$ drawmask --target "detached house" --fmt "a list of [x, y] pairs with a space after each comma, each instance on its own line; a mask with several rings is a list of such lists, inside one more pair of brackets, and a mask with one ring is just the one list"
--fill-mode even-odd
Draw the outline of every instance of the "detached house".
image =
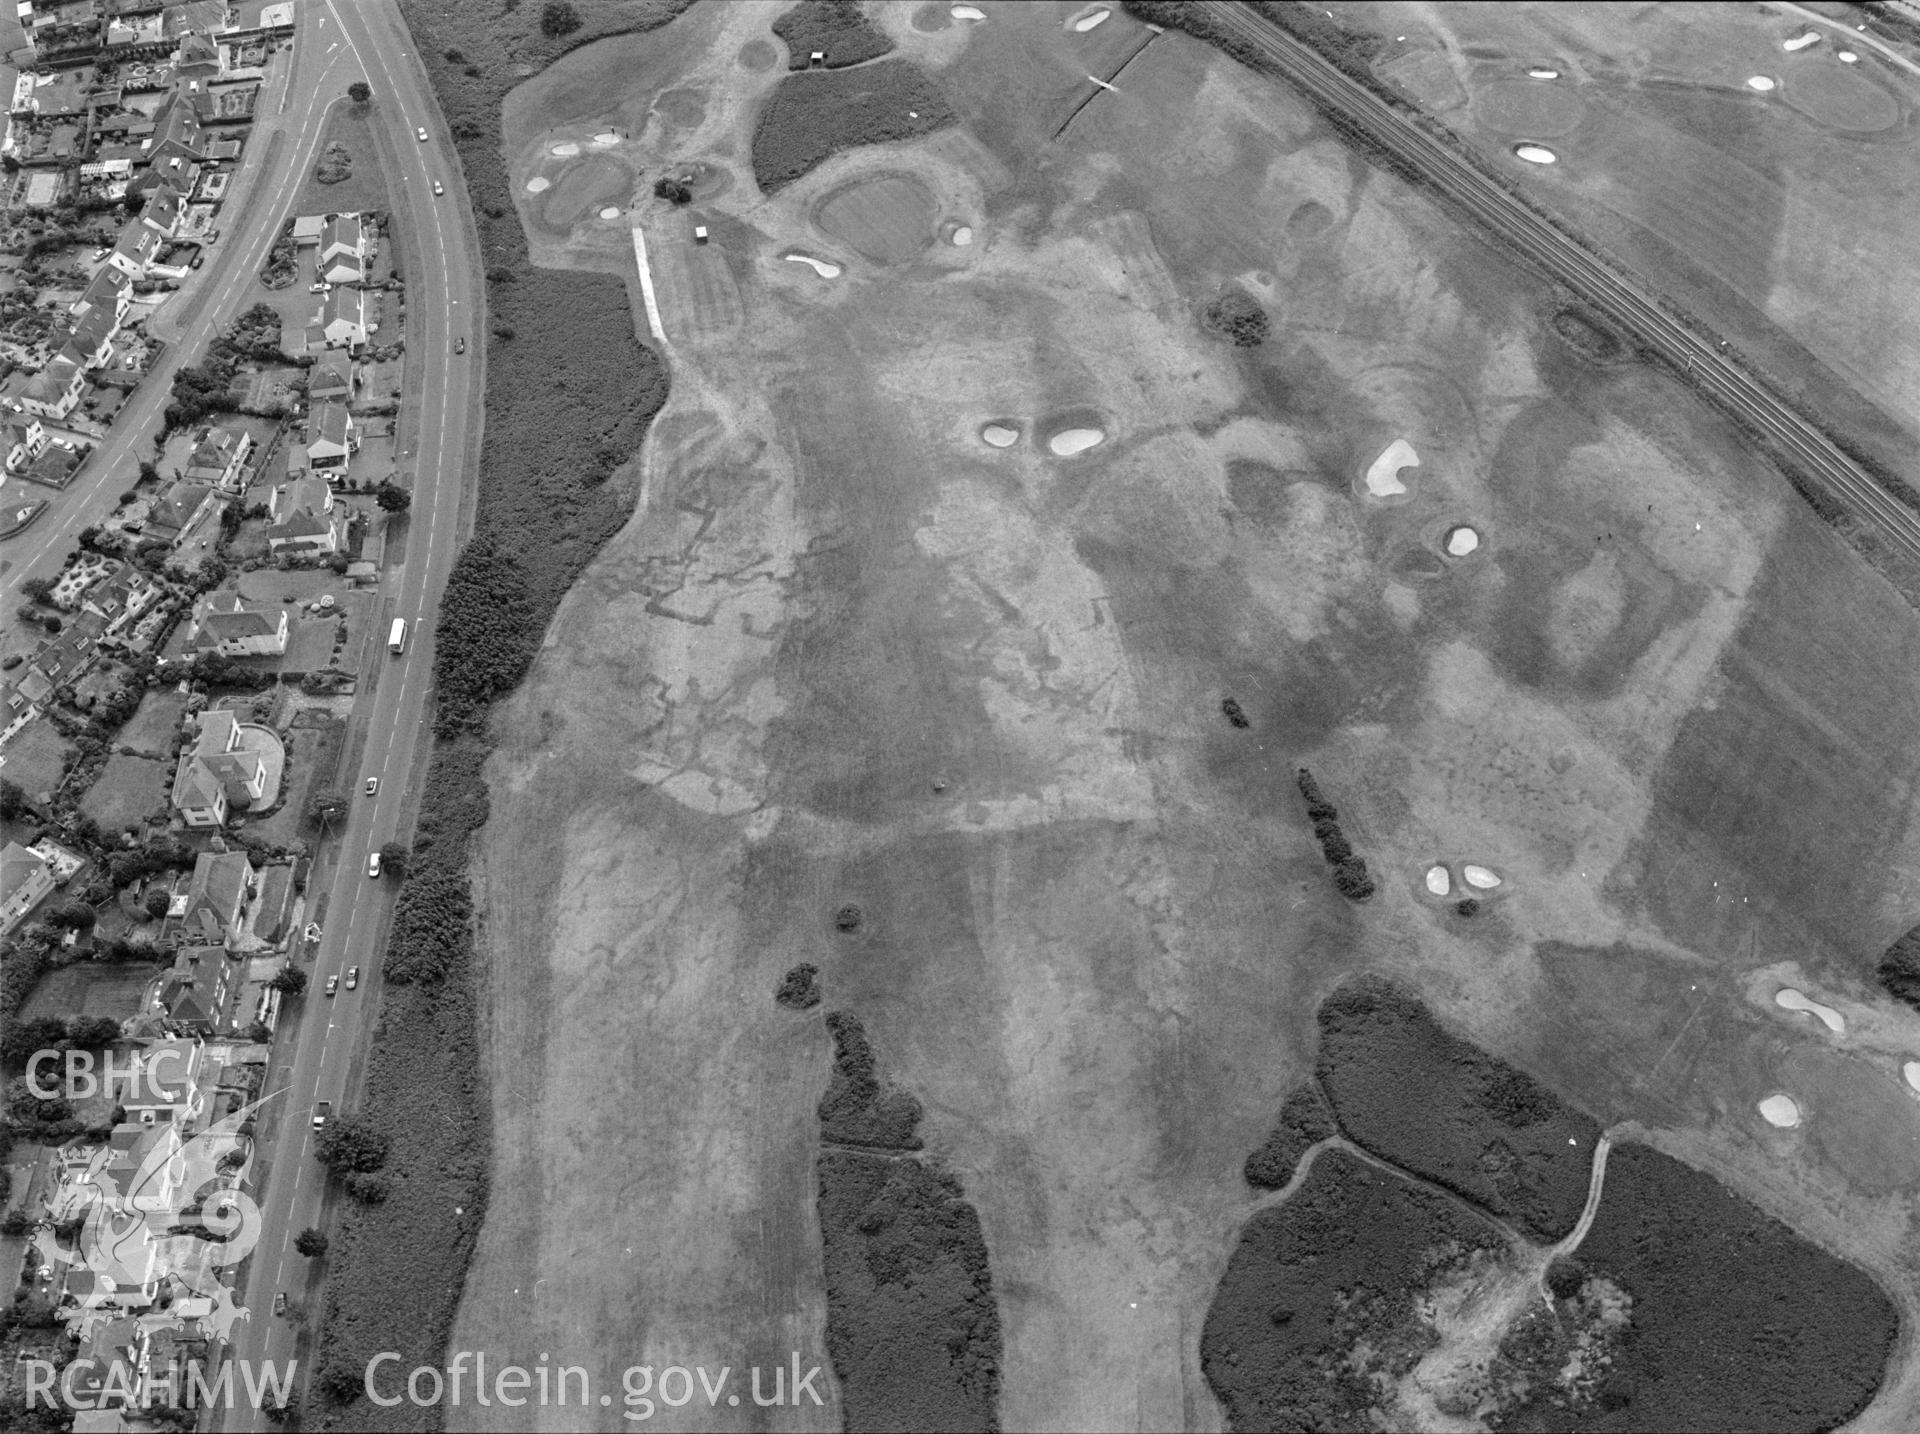
[[164, 237], [171, 239], [177, 235], [184, 209], [184, 195], [170, 185], [164, 183], [152, 191], [139, 217], [139, 222]]
[[236, 963], [227, 961], [221, 947], [190, 946], [180, 951], [172, 967], [152, 986], [146, 1014], [157, 1019], [160, 1026], [174, 1035], [212, 1035], [223, 1027], [225, 1010], [235, 981]]
[[127, 568], [90, 588], [82, 604], [83, 611], [96, 615], [105, 621], [104, 634], [111, 636], [149, 610], [162, 594], [162, 587], [146, 574]]
[[255, 884], [256, 876], [245, 851], [202, 853], [197, 858], [190, 884], [183, 923], [187, 939], [197, 944], [236, 947], [242, 939], [247, 900]]
[[215, 499], [215, 489], [208, 485], [181, 481], [172, 485], [163, 497], [154, 503], [147, 519], [147, 530], [157, 536], [173, 540], [202, 520]]
[[321, 280], [329, 283], [359, 284], [365, 279], [366, 239], [364, 228], [357, 214], [340, 214], [326, 217], [318, 241], [316, 268]]
[[131, 280], [138, 280], [144, 277], [157, 252], [161, 237], [156, 230], [136, 219], [127, 222], [106, 262], [123, 273]]
[[85, 369], [71, 357], [63, 353], [55, 356], [23, 389], [18, 400], [20, 408], [28, 414], [55, 421], [64, 420], [78, 404], [85, 385]]
[[223, 609], [214, 601], [197, 624], [190, 640], [196, 652], [212, 651], [227, 657], [285, 654], [290, 622], [285, 608], [272, 611], [247, 607], [236, 594], [230, 608]]
[[267, 533], [270, 551], [292, 550], [297, 554], [328, 554], [342, 550], [345, 542], [345, 511], [336, 505], [333, 493], [323, 478], [311, 477], [286, 483], [273, 490], [269, 506], [272, 522]]
[[53, 874], [47, 862], [18, 843], [10, 842], [0, 852], [0, 936], [9, 935], [54, 888]]
[[103, 265], [80, 296], [71, 306], [71, 311], [76, 318], [81, 318], [96, 310], [103, 310], [112, 314], [116, 326], [124, 322], [132, 300], [132, 280], [125, 271], [110, 265]]
[[192, 750], [184, 754], [173, 785], [172, 804], [188, 826], [206, 828], [223, 826], [232, 807], [245, 807], [260, 799], [265, 789], [266, 768], [260, 753], [239, 748], [239, 724], [230, 711], [212, 711], [199, 714], [199, 733]]
[[325, 296], [309, 331], [317, 331], [324, 348], [354, 348], [366, 343], [371, 328], [367, 322], [365, 296], [362, 290], [351, 288], [338, 288]]
[[96, 369], [104, 365], [114, 352], [113, 339], [119, 327], [111, 308], [99, 307], [90, 309], [85, 315], [73, 321], [68, 337], [60, 352], [86, 370]]
[[350, 401], [354, 393], [353, 363], [346, 354], [336, 351], [328, 351], [320, 356], [310, 369], [308, 375], [308, 398], [315, 403], [334, 400]]
[[8, 422], [0, 430], [0, 445], [5, 451], [4, 467], [11, 474], [20, 471], [41, 455], [49, 442], [38, 418], [29, 418]]
[[359, 445], [352, 418], [345, 405], [337, 402], [321, 402], [314, 405], [308, 420], [305, 450], [309, 467], [316, 472], [344, 474], [348, 469], [351, 455]]
[[224, 491], [236, 492], [244, 485], [245, 465], [254, 445], [253, 437], [245, 429], [228, 426], [214, 426], [209, 428], [194, 448], [184, 474], [189, 481], [209, 483]]

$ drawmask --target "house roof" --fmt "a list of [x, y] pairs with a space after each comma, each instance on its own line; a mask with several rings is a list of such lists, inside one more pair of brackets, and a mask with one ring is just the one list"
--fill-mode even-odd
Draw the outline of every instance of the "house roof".
[[337, 393], [345, 395], [352, 392], [352, 361], [345, 353], [338, 351], [327, 351], [314, 365], [309, 374], [308, 391], [310, 398], [319, 398]]
[[329, 216], [317, 215], [302, 215], [295, 218], [292, 230], [292, 236], [296, 243], [303, 242], [318, 242], [326, 227]]
[[73, 321], [68, 343], [89, 356], [111, 340], [118, 328], [118, 317], [110, 306], [96, 305], [87, 310], [85, 314]]
[[128, 221], [115, 245], [116, 253], [144, 264], [150, 260], [159, 242], [159, 234], [136, 219]]
[[331, 491], [323, 478], [311, 477], [291, 481], [281, 486], [275, 495], [274, 510], [283, 521], [300, 512], [323, 514], [332, 507]]
[[171, 795], [171, 806], [183, 810], [204, 809], [216, 806], [225, 786], [212, 772], [203, 758], [196, 754], [190, 754], [184, 758], [176, 775]]
[[119, 298], [130, 291], [133, 280], [121, 270], [111, 265], [103, 265], [83, 291], [75, 307], [117, 305]]
[[364, 297], [358, 289], [335, 289], [323, 298], [317, 322], [323, 327], [329, 327], [337, 321], [344, 320], [358, 327], [364, 325]]
[[62, 399], [81, 367], [74, 359], [63, 353], [54, 357], [43, 370], [29, 381], [22, 396], [49, 403]]
[[362, 251], [364, 243], [364, 232], [362, 223], [357, 213], [344, 213], [327, 216], [324, 221], [320, 237], [321, 254], [325, 257], [337, 249], [346, 249], [357, 255]]
[[236, 918], [244, 906], [247, 881], [253, 869], [244, 850], [219, 853], [202, 853], [197, 858], [189, 889], [188, 921], [193, 922], [202, 911], [213, 914], [222, 925]]
[[189, 523], [213, 489], [209, 485], [202, 483], [177, 482], [153, 505], [148, 521], [150, 526], [179, 531]]
[[194, 639], [195, 647], [203, 649], [226, 641], [277, 634], [279, 628], [280, 614], [245, 607], [239, 598], [235, 596], [233, 609], [225, 611], [209, 610], [202, 619]]
[[141, 216], [143, 222], [169, 229], [174, 228], [178, 223], [184, 196], [169, 184], [164, 184], [152, 190]]
[[308, 447], [323, 443], [343, 448], [347, 446], [351, 423], [346, 405], [333, 402], [323, 402], [314, 405], [308, 421]]
[[243, 429], [216, 426], [209, 429], [203, 439], [196, 445], [188, 462], [189, 469], [212, 469], [224, 472], [249, 436]]

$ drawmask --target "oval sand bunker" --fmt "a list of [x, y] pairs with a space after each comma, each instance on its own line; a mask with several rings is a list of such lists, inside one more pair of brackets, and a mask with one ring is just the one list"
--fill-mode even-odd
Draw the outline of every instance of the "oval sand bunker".
[[1515, 146], [1514, 152], [1516, 156], [1529, 163], [1546, 165], [1557, 163], [1557, 154], [1543, 146], [1528, 144]]
[[1073, 456], [1089, 450], [1102, 442], [1105, 436], [1101, 430], [1093, 428], [1070, 428], [1054, 435], [1048, 442], [1049, 451], [1058, 456]]
[[1783, 988], [1775, 994], [1775, 1004], [1783, 1009], [1812, 1014], [1835, 1033], [1843, 1033], [1845, 1027], [1844, 1018], [1832, 1008], [1813, 1001], [1797, 990], [1790, 988]]
[[559, 157], [574, 157], [580, 153], [580, 147], [578, 143], [569, 141], [556, 143], [550, 146], [550, 154]]
[[605, 206], [599, 212], [599, 217], [603, 219], [613, 219], [619, 217], [621, 211], [618, 206]]
[[1528, 77], [1539, 80], [1552, 80], [1557, 79], [1561, 76], [1558, 70], [1546, 67], [1538, 67], [1527, 70]]
[[1757, 92], [1764, 93], [1772, 91], [1776, 86], [1776, 82], [1771, 78], [1764, 76], [1754, 76], [1747, 79], [1745, 83], [1748, 88]]
[[1436, 896], [1444, 897], [1450, 894], [1451, 888], [1450, 874], [1444, 865], [1434, 865], [1425, 873], [1425, 886], [1430, 893]]
[[1371, 496], [1384, 497], [1403, 494], [1408, 491], [1397, 475], [1405, 468], [1419, 466], [1420, 460], [1412, 445], [1402, 438], [1394, 441], [1370, 466], [1365, 477], [1366, 489]]
[[527, 181], [525, 188], [528, 193], [542, 193], [550, 187], [551, 181], [543, 176], [537, 176]]
[[1110, 17], [1111, 12], [1103, 8], [1081, 17], [1071, 23], [1071, 29], [1076, 33], [1087, 33], [1102, 24]]
[[821, 277], [829, 279], [836, 278], [842, 273], [841, 266], [800, 253], [789, 253], [782, 256], [784, 260], [809, 265]]
[[603, 147], [609, 146], [618, 142], [620, 137], [615, 131], [599, 132], [593, 136], [593, 142], [596, 146]]
[[1479, 534], [1470, 527], [1461, 526], [1450, 530], [1445, 539], [1444, 548], [1450, 556], [1463, 557], [1475, 552], [1480, 544]]
[[981, 430], [981, 439], [992, 447], [1005, 448], [1012, 446], [1019, 438], [1019, 429], [1003, 424], [989, 424]]
[[1801, 1123], [1801, 1112], [1796, 1102], [1787, 1095], [1776, 1093], [1759, 1102], [1760, 1113], [1771, 1124], [1780, 1128], [1793, 1128]]
[[971, 5], [957, 5], [950, 8], [950, 14], [954, 19], [968, 21], [984, 21], [987, 17], [984, 12]]
[[1908, 1061], [1903, 1066], [1903, 1074], [1906, 1081], [1915, 1092], [1920, 1092], [1920, 1061]]
[[971, 244], [973, 237], [972, 228], [963, 225], [955, 228], [951, 236], [951, 244], [963, 247]]
[[1490, 890], [1501, 885], [1502, 881], [1498, 875], [1483, 866], [1469, 864], [1462, 867], [1462, 875], [1466, 883], [1481, 890]]

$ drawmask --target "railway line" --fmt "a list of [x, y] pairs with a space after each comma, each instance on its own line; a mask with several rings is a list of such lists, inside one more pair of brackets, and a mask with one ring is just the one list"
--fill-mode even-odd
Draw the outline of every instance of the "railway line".
[[1266, 57], [1281, 76], [1322, 107], [1342, 115], [1388, 155], [1417, 172], [1475, 222], [1501, 238], [1687, 376], [1699, 392], [1747, 430], [1764, 436], [1786, 460], [1848, 510], [1869, 521], [1907, 556], [1920, 562], [1920, 517], [1841, 450], [1814, 423], [1729, 355], [1718, 338], [1673, 315], [1654, 295], [1568, 235], [1455, 150], [1309, 46], [1249, 6], [1233, 0], [1202, 0], [1202, 6], [1224, 29]]

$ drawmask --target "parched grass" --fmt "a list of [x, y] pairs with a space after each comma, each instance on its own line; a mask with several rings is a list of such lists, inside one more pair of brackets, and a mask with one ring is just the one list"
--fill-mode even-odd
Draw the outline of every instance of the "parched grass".
[[752, 156], [755, 179], [762, 191], [771, 194], [799, 179], [839, 152], [856, 146], [891, 143], [927, 135], [953, 123], [958, 116], [933, 80], [907, 60], [893, 60], [852, 70], [798, 73], [786, 76], [772, 94], [754, 134]]

